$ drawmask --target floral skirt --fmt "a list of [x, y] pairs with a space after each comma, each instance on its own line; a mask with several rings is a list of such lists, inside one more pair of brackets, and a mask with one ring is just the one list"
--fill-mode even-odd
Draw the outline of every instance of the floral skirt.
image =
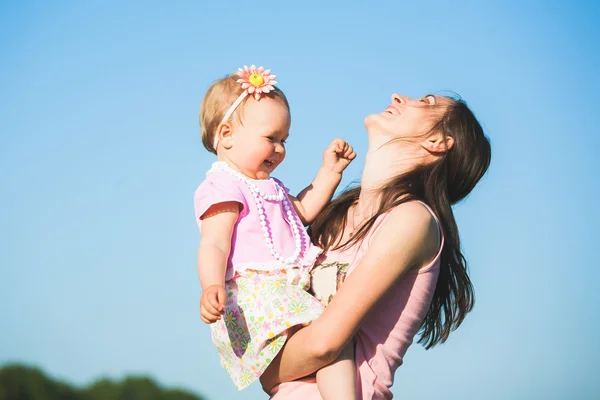
[[310, 276], [298, 267], [285, 270], [268, 271], [248, 270], [236, 274], [234, 278], [226, 282], [225, 287], [227, 298], [223, 318], [211, 325], [212, 340], [219, 353], [221, 364], [228, 372], [238, 390], [244, 389], [258, 379], [282, 348], [288, 337], [289, 329], [294, 326], [308, 324], [322, 313], [323, 307], [319, 301], [307, 292]]

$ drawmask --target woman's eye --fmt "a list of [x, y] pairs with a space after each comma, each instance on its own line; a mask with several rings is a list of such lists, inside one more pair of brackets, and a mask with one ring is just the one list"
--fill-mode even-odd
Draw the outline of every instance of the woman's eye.
[[424, 98], [419, 99], [419, 102], [423, 103], [427, 105], [430, 105], [435, 104], [435, 98], [432, 96], [427, 96]]

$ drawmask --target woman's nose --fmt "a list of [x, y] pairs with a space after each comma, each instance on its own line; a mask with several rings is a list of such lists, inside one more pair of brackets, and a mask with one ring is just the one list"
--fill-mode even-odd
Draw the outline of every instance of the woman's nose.
[[392, 102], [392, 103], [396, 103], [403, 104], [407, 102], [407, 98], [404, 96], [400, 95], [396, 93], [393, 93], [391, 98]]

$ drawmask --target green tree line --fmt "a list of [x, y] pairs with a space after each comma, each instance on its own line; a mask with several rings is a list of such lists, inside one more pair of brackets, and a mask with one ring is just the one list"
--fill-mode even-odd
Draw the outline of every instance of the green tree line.
[[39, 369], [17, 364], [11, 364], [0, 368], [0, 400], [205, 400], [205, 398], [180, 389], [163, 388], [151, 378], [142, 376], [130, 376], [118, 381], [107, 379], [99, 379], [88, 386], [81, 388], [75, 387], [65, 382], [59, 381], [49, 377]]

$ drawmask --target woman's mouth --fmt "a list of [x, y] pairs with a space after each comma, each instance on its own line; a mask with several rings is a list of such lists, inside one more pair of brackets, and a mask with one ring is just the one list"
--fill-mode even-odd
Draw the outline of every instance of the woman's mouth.
[[400, 111], [395, 108], [391, 106], [388, 106], [385, 111], [387, 113], [394, 115], [399, 115], [401, 114]]

